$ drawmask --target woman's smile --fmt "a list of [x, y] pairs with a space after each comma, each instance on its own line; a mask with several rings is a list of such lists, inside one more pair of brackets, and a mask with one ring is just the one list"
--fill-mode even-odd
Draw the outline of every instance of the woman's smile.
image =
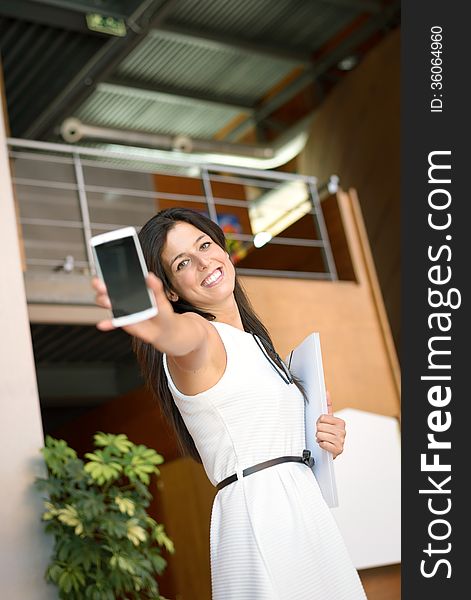
[[218, 267], [209, 275], [205, 278], [201, 284], [204, 287], [213, 287], [219, 283], [222, 279], [224, 275], [223, 272], [222, 268]]

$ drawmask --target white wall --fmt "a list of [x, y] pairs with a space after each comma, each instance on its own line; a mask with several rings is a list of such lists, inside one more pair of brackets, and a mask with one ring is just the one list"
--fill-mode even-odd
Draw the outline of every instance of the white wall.
[[39, 451], [43, 444], [43, 437], [32, 347], [20, 255], [5, 136], [0, 90], [0, 246], [1, 268], [0, 295], [0, 436], [1, 442], [0, 465], [0, 479], [2, 487], [0, 495], [0, 597], [10, 600], [44, 600], [58, 597], [54, 587], [45, 583], [43, 576], [49, 558], [52, 541], [44, 535], [40, 518], [42, 503], [38, 494], [32, 487], [33, 478], [42, 472], [42, 463]]
[[399, 423], [395, 418], [360, 410], [344, 409], [334, 413], [345, 420], [347, 433], [345, 444], [345, 452], [334, 461], [334, 465], [339, 501], [339, 506], [331, 510], [337, 522], [353, 561], [357, 569], [363, 569], [401, 563], [401, 456]]

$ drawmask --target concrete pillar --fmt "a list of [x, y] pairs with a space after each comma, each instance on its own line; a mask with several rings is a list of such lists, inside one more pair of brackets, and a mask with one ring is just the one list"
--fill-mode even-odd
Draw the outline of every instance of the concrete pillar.
[[57, 592], [54, 586], [46, 584], [43, 576], [51, 553], [52, 541], [44, 533], [40, 517], [43, 503], [37, 491], [31, 488], [36, 475], [45, 474], [39, 450], [44, 443], [35, 370], [22, 269], [16, 217], [6, 142], [6, 126], [5, 112], [2, 108], [3, 88], [0, 76], [0, 258], [1, 262], [0, 283], [0, 441], [0, 597], [10, 600], [42, 600], [57, 598]]

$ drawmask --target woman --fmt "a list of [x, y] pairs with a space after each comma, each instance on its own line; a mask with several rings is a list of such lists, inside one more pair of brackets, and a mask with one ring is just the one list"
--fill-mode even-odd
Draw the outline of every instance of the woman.
[[[174, 428], [182, 449], [202, 463], [210, 480], [218, 489], [212, 509], [210, 542], [212, 589], [213, 600], [359, 600], [365, 597], [359, 578], [349, 558], [333, 518], [323, 499], [304, 450], [304, 397], [300, 383], [294, 380], [274, 349], [269, 334], [254, 312], [236, 276], [234, 267], [225, 248], [223, 231], [208, 218], [188, 209], [172, 208], [160, 212], [144, 225], [139, 236], [149, 271], [147, 283], [155, 295], [159, 313], [152, 319], [123, 328], [134, 337], [134, 348], [146, 379]], [[345, 432], [343, 420], [333, 417], [331, 407], [328, 415], [322, 415], [316, 425], [319, 445], [336, 456], [342, 451]], [[111, 308], [105, 286], [94, 278], [98, 305]], [[111, 320], [97, 324], [102, 331], [112, 329]]]

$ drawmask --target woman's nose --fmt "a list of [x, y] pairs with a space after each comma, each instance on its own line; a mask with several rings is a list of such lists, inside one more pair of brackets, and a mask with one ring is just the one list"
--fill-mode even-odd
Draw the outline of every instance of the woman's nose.
[[207, 269], [210, 261], [209, 260], [208, 258], [201, 256], [199, 257], [198, 258], [198, 268], [201, 270]]

